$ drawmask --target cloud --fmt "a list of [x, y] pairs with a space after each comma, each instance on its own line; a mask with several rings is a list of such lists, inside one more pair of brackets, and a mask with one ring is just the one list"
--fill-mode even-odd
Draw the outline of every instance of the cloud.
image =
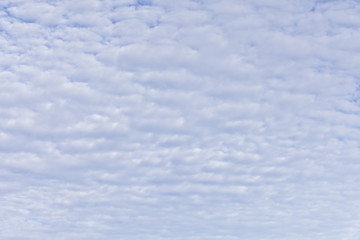
[[0, 202], [0, 238], [5, 239], [160, 239], [355, 239], [358, 235], [359, 213], [358, 175], [359, 137], [359, 69], [357, 64], [359, 9], [355, 1], [299, 1], [285, 2], [265, 1], [249, 2], [228, 0], [216, 1], [103, 1], [91, 0], [85, 2], [18, 0], [0, 2]]

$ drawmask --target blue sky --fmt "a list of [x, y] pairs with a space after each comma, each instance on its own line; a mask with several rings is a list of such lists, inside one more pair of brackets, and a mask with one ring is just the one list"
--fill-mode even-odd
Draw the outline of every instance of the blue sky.
[[253, 1], [231, 0], [140, 0], [87, 0], [81, 1], [59, 0], [1, 0], [0, 8], [0, 238], [6, 240], [34, 240], [43, 239], [66, 240], [163, 240], [167, 239], [212, 240], [357, 240], [360, 232], [360, 145], [359, 69], [360, 57], [360, 6], [358, 1], [342, 0], [325, 1], [295, 0], [286, 1], [264, 0]]

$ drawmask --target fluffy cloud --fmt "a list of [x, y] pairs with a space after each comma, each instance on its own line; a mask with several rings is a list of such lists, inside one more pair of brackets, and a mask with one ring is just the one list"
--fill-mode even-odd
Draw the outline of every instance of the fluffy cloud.
[[265, 0], [253, 2], [227, 0], [217, 1], [132, 1], [92, 0], [75, 2], [66, 0], [40, 1], [7, 0], [0, 3], [0, 188], [0, 238], [5, 239], [195, 239], [357, 239], [359, 223], [359, 137], [359, 57], [355, 54], [359, 47], [359, 5], [354, 1], [295, 1], [282, 2]]

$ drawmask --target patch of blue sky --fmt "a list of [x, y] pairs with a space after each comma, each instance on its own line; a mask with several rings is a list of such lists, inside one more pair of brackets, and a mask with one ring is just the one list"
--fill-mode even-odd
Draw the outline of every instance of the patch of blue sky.
[[141, 6], [151, 6], [152, 5], [152, 1], [150, 0], [137, 0], [136, 3]]

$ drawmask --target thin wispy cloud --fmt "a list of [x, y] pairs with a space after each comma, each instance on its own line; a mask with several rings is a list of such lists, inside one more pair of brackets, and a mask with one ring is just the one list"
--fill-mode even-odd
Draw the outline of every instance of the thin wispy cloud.
[[105, 0], [69, 1], [3, 0], [0, 4], [0, 237], [6, 240], [24, 239], [85, 240], [114, 239], [195, 239], [264, 239], [355, 240], [359, 234], [360, 216], [359, 191], [360, 149], [359, 66], [360, 8], [357, 1], [246, 1], [224, 0], [217, 1]]

